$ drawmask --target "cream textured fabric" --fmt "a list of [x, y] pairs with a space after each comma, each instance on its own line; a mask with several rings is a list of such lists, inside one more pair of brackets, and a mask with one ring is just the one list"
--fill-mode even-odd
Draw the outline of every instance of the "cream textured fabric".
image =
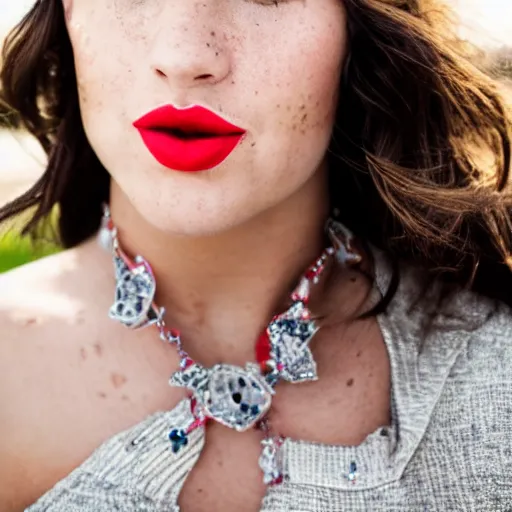
[[[393, 425], [388, 429], [379, 429], [357, 447], [328, 446], [287, 439], [284, 446], [285, 483], [269, 489], [260, 509], [264, 512], [398, 512], [477, 511], [512, 512], [512, 312], [503, 305], [463, 290], [439, 312], [428, 335], [420, 337], [422, 323], [435, 303], [436, 288], [424, 294], [415, 307], [410, 309], [419, 292], [420, 272], [414, 268], [402, 268], [399, 290], [387, 311], [378, 318], [391, 360], [393, 398]], [[200, 455], [205, 433], [201, 430], [194, 433], [188, 446], [177, 455], [172, 454], [167, 436], [177, 417], [190, 414], [183, 401], [174, 410], [153, 415], [138, 425], [109, 439], [88, 460], [25, 512], [179, 512], [177, 501], [183, 482]], [[376, 250], [376, 287], [386, 290], [390, 274], [387, 261], [381, 252]], [[352, 461], [356, 461], [359, 476], [355, 485], [346, 478]]]

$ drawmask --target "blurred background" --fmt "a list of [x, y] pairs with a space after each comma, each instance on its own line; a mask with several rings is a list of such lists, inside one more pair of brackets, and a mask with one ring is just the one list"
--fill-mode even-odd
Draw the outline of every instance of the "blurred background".
[[[458, 19], [457, 27], [460, 37], [466, 41], [470, 49], [474, 63], [497, 78], [512, 103], [512, 0], [446, 0], [454, 10]], [[37, 143], [21, 131], [2, 127], [2, 117], [0, 111], [0, 205], [5, 204], [30, 187], [40, 175], [44, 168], [44, 156]], [[0, 273], [19, 265], [55, 251], [57, 247], [43, 243], [34, 248], [28, 239], [23, 239], [18, 235], [24, 219], [0, 227]], [[0, 0], [0, 46], [8, 32], [30, 8], [35, 0]]]

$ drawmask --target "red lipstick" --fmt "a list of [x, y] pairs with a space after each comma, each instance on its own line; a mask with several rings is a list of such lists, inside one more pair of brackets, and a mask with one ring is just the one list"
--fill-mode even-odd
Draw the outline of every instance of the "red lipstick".
[[138, 129], [143, 141], [150, 152], [159, 163], [171, 169], [186, 172], [197, 172], [213, 168], [225, 160], [233, 151], [247, 131], [232, 124], [208, 109], [197, 105], [181, 109], [175, 107], [171, 105], [166, 105], [153, 110], [134, 122], [133, 126]]

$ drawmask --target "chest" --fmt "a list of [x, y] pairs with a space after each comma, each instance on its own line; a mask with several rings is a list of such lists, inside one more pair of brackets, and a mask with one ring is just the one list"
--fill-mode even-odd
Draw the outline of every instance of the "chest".
[[[389, 413], [390, 379], [387, 352], [377, 326], [370, 323], [362, 329], [355, 326], [342, 332], [325, 330], [312, 347], [318, 365], [319, 381], [299, 384], [279, 384], [269, 417], [272, 432], [287, 438], [334, 445], [357, 445], [378, 428], [390, 423]], [[46, 475], [40, 489], [49, 489], [87, 458], [100, 442], [159, 409], [169, 410], [184, 397], [180, 390], [165, 388], [167, 393], [147, 399], [150, 389], [158, 389], [156, 382], [163, 382], [168, 374], [169, 362], [158, 363], [156, 359], [152, 367], [151, 378], [131, 379], [119, 389], [118, 398], [97, 394], [93, 403], [89, 400], [82, 403], [66, 399], [66, 412], [75, 411], [49, 429], [48, 442], [40, 445], [48, 448], [48, 453], [41, 456], [40, 460], [52, 460], [56, 470], [52, 472], [49, 467], [38, 468], [37, 473]], [[261, 451], [262, 433], [255, 430], [239, 433], [216, 424], [210, 424], [207, 429], [205, 445], [198, 460], [185, 480], [178, 497], [182, 512], [219, 511], [259, 511], [267, 488], [263, 484], [258, 462]], [[78, 424], [80, 433], [70, 438], [69, 432], [75, 432]], [[87, 375], [82, 375], [81, 382], [87, 381]], [[140, 370], [131, 374], [141, 375]], [[74, 402], [76, 409], [69, 407]], [[159, 374], [153, 376], [156, 368]]]

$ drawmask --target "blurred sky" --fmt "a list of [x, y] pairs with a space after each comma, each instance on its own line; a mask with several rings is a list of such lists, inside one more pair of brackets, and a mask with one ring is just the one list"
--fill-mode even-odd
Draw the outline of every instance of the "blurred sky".
[[487, 45], [500, 45], [504, 43], [512, 45], [512, 0], [452, 0], [450, 3], [456, 8], [461, 20], [462, 28], [462, 34], [480, 44]]
[[[479, 44], [496, 46], [504, 43], [512, 44], [512, 0], [448, 0], [448, 2], [456, 7], [462, 22], [462, 34], [469, 39]], [[0, 0], [0, 32], [5, 32], [32, 4], [34, 0]]]

